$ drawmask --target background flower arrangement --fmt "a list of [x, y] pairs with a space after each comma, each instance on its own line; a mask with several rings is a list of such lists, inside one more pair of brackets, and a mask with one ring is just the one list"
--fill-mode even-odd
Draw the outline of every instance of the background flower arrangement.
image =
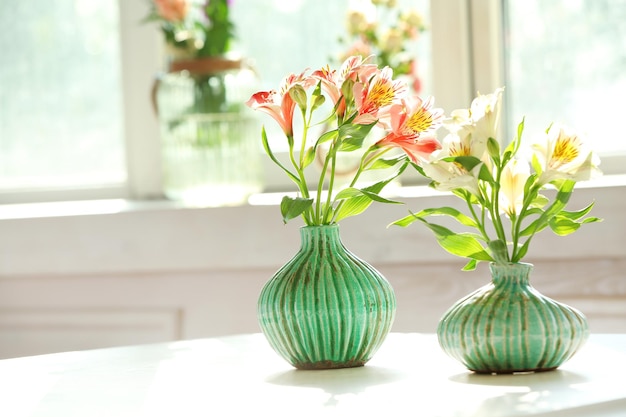
[[358, 8], [349, 9], [346, 14], [346, 27], [347, 35], [338, 39], [345, 49], [339, 56], [340, 62], [350, 56], [357, 55], [365, 59], [373, 54], [376, 58], [376, 63], [381, 67], [389, 66], [393, 70], [394, 76], [406, 76], [413, 91], [418, 94], [421, 89], [421, 81], [419, 76], [415, 51], [411, 50], [418, 38], [420, 33], [426, 30], [423, 16], [414, 8], [401, 8], [396, 0], [368, 0], [361, 3]]
[[158, 76], [153, 89], [153, 99], [161, 124], [163, 187], [165, 196], [195, 206], [215, 206], [239, 204], [245, 202], [250, 194], [261, 190], [260, 155], [255, 144], [257, 124], [253, 117], [246, 117], [244, 101], [258, 88], [258, 77], [248, 61], [231, 51], [235, 28], [230, 16], [232, 0], [153, 0], [147, 21], [158, 22], [166, 44], [167, 72]]
[[[264, 91], [254, 94], [246, 104], [253, 109], [268, 113], [280, 126], [289, 146], [289, 165], [281, 163], [270, 147], [265, 130], [262, 131], [262, 141], [268, 155], [298, 187], [299, 194], [296, 198], [284, 196], [280, 209], [285, 222], [301, 215], [307, 225], [319, 225], [334, 224], [347, 217], [361, 213], [373, 202], [394, 203], [380, 196], [380, 192], [393, 179], [402, 173], [409, 162], [416, 164], [441, 146], [433, 134], [441, 123], [443, 110], [433, 108], [433, 99], [422, 100], [409, 94], [409, 89], [404, 82], [392, 79], [392, 69], [368, 63], [358, 56], [347, 58], [338, 70], [325, 67], [309, 73], [291, 74], [285, 77], [278, 90]], [[357, 151], [363, 151], [359, 164], [347, 186], [339, 191], [335, 190], [335, 172], [338, 154]], [[317, 189], [309, 189], [306, 173], [315, 159], [318, 147], [324, 145], [329, 147], [323, 158], [323, 167], [316, 183]], [[369, 170], [395, 168], [389, 177], [373, 184], [358, 188], [357, 184], [362, 173]], [[383, 129], [380, 137], [370, 145], [365, 145], [365, 140], [376, 124]], [[298, 132], [294, 128], [294, 117], [298, 108], [303, 124]], [[315, 126], [322, 128], [322, 135], [309, 139], [309, 134]], [[388, 151], [399, 148], [404, 151], [401, 155], [384, 158]], [[322, 111], [323, 117], [313, 118], [317, 111]], [[328, 189], [322, 189], [327, 182]]]
[[[504, 265], [522, 262], [534, 235], [548, 227], [559, 236], [575, 232], [583, 224], [599, 221], [597, 217], [585, 217], [592, 209], [593, 203], [578, 211], [567, 211], [566, 207], [577, 182], [601, 175], [598, 156], [587, 148], [581, 136], [568, 127], [553, 124], [527, 147], [522, 142], [524, 120], [519, 124], [516, 137], [506, 147], [502, 148], [496, 134], [502, 89], [498, 89], [492, 94], [479, 96], [473, 101], [470, 109], [454, 111], [444, 124], [449, 133], [444, 139], [442, 149], [431, 154], [429, 160], [418, 168], [423, 175], [432, 180], [431, 186], [442, 191], [450, 191], [466, 203], [469, 216], [451, 207], [429, 208], [410, 215], [393, 223], [405, 227], [416, 221], [420, 221], [432, 230], [439, 244], [450, 253], [470, 259], [464, 269], [471, 270], [482, 260]], [[471, 229], [475, 229], [477, 233], [464, 232], [456, 233], [441, 225], [425, 220], [432, 216], [446, 216]], [[554, 198], [550, 200], [543, 190], [554, 189]]]
[[167, 44], [170, 48], [169, 52], [176, 58], [195, 58], [217, 56], [223, 55], [230, 50], [231, 42], [234, 38], [234, 25], [230, 19], [229, 13], [231, 0], [152, 0], [151, 5], [151, 10], [145, 21], [158, 22]]

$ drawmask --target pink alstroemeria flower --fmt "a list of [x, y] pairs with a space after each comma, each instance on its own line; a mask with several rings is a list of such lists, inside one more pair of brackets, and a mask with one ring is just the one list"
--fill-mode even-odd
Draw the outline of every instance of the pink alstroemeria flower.
[[371, 57], [364, 59], [360, 56], [352, 56], [345, 60], [340, 67], [339, 71], [339, 75], [342, 82], [348, 79], [355, 81], [368, 81], [373, 75], [378, 73], [379, 71], [378, 67], [374, 64], [368, 64], [366, 63]]
[[363, 60], [360, 56], [353, 56], [346, 59], [342, 64], [339, 71], [331, 70], [329, 66], [323, 68], [312, 73], [312, 77], [320, 81], [323, 90], [331, 100], [333, 105], [337, 107], [336, 114], [342, 117], [345, 115], [346, 107], [345, 97], [343, 96], [342, 87], [344, 82], [349, 79], [355, 82], [362, 80], [367, 80], [378, 71], [376, 65], [370, 64], [365, 64]]
[[354, 97], [358, 114], [352, 123], [359, 124], [369, 124], [378, 121], [378, 114], [381, 109], [385, 109], [392, 105], [394, 101], [400, 99], [407, 93], [408, 89], [405, 83], [392, 80], [392, 68], [386, 67], [369, 80], [360, 80], [354, 86]]
[[189, 5], [187, 0], [153, 0], [156, 7], [158, 14], [164, 19], [171, 22], [179, 22], [184, 20], [187, 14]]
[[436, 150], [441, 149], [441, 145], [433, 135], [442, 123], [443, 117], [443, 110], [438, 108], [433, 108], [434, 102], [433, 98], [431, 97], [424, 101], [417, 97], [412, 97], [402, 100], [401, 104], [394, 104], [389, 108], [391, 125], [391, 132], [377, 143], [381, 146], [396, 146], [402, 148], [413, 161], [413, 162], [418, 163], [420, 159], [428, 159], [431, 154]]
[[291, 138], [293, 135], [293, 119], [296, 103], [289, 93], [291, 88], [298, 84], [306, 89], [314, 85], [315, 80], [310, 77], [305, 76], [305, 72], [298, 75], [294, 74], [288, 75], [283, 81], [278, 92], [276, 90], [264, 91], [253, 94], [251, 98], [245, 104], [254, 110], [258, 110], [268, 114], [276, 120], [285, 134]]
[[332, 70], [328, 65], [312, 73], [312, 77], [320, 81], [322, 90], [326, 93], [332, 102], [333, 106], [337, 106], [336, 113], [337, 115], [341, 116], [345, 115], [346, 105], [341, 89], [341, 85], [343, 81], [339, 76], [339, 74], [336, 70]]

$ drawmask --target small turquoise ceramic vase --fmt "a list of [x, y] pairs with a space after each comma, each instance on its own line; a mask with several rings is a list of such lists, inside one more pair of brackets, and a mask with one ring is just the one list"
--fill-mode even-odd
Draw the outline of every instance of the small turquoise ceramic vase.
[[258, 316], [260, 327], [274, 350], [297, 369], [330, 369], [362, 366], [370, 359], [383, 342], [391, 327], [395, 316], [396, 302], [393, 290], [388, 282], [378, 271], [346, 249], [340, 239], [338, 225], [301, 227], [301, 247], [298, 253], [273, 276], [262, 289], [258, 302]]
[[478, 373], [507, 373], [547, 371], [555, 369], [575, 354], [588, 338], [589, 332], [586, 318], [577, 310], [542, 295], [530, 285], [529, 278], [533, 265], [525, 263], [504, 264], [490, 264], [492, 282], [460, 300], [447, 311], [439, 323], [437, 332], [440, 345], [447, 354], [463, 363], [467, 368]]

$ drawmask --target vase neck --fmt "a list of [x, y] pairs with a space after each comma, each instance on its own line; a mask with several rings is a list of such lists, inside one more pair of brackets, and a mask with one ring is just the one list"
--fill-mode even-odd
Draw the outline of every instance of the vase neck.
[[340, 237], [338, 224], [332, 225], [306, 226], [300, 229], [302, 250], [314, 249], [317, 247], [334, 247], [338, 248], [343, 246]]
[[496, 285], [503, 285], [516, 284], [529, 285], [529, 277], [534, 265], [527, 263], [519, 263], [499, 264], [493, 263], [489, 265], [492, 277], [492, 282]]

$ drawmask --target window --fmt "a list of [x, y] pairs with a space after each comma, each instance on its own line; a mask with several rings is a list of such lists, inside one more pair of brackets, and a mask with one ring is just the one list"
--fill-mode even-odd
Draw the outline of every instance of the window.
[[117, 3], [106, 0], [69, 0], [52, 2], [39, 0], [26, 2], [0, 2], [0, 26], [4, 29], [0, 40], [0, 161], [0, 189], [9, 190], [84, 187], [120, 186], [125, 183], [126, 175], [123, 133], [123, 113], [121, 87], [119, 24]]
[[[158, 122], [149, 102], [152, 83], [164, 60], [160, 33], [154, 25], [140, 23], [149, 8], [147, 2], [120, 0], [35, 0], [28, 2], [0, 2], [0, 22], [5, 29], [0, 37], [0, 184], [0, 203], [98, 198], [154, 198], [160, 196], [160, 155]], [[525, 114], [528, 134], [546, 127], [553, 118], [587, 131], [604, 154], [602, 165], [604, 172], [624, 172], [625, 141], [616, 138], [620, 107], [618, 99], [626, 90], [624, 48], [626, 33], [621, 23], [626, 16], [626, 4], [621, 0], [558, 0], [547, 2], [536, 0], [399, 0], [400, 4], [413, 6], [425, 14], [428, 28], [416, 48], [425, 82], [424, 94], [434, 94], [437, 104], [447, 111], [468, 106], [476, 91], [489, 92], [504, 84], [507, 114], [506, 127], [512, 130]], [[239, 40], [238, 50], [255, 61], [264, 88], [274, 88], [286, 72], [323, 65], [340, 49], [337, 40], [343, 29], [346, 8], [362, 0], [243, 0], [232, 3]], [[273, 190], [286, 185], [284, 175], [267, 176]], [[276, 168], [264, 157], [268, 170]]]
[[626, 18], [626, 2], [618, 0], [560, 0], [556, 1], [524, 0], [505, 0], [503, 4], [505, 42], [504, 46], [506, 97], [508, 127], [512, 127], [524, 117], [528, 134], [545, 130], [552, 121], [560, 121], [586, 134], [588, 140], [603, 158], [602, 168], [606, 172], [612, 172], [614, 163], [620, 156], [626, 154], [626, 142], [619, 126], [623, 117], [623, 98], [626, 94], [626, 28], [623, 23]]

